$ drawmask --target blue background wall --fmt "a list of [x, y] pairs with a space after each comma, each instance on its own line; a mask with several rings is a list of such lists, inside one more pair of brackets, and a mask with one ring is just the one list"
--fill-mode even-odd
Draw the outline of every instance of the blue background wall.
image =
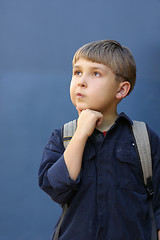
[[78, 116], [70, 101], [69, 94], [69, 85], [71, 77], [71, 63], [74, 52], [82, 45], [91, 41], [103, 39], [114, 39], [130, 48], [135, 58], [137, 65], [137, 82], [134, 92], [120, 104], [119, 111], [124, 111], [134, 119], [146, 121], [160, 136], [160, 106], [160, 27], [160, 0], [96, 0], [83, 0], [79, 1], [71, 0], [0, 0], [0, 184], [0, 240], [49, 240], [53, 228], [60, 213], [60, 207], [55, 203], [44, 193], [38, 187], [37, 175], [43, 148], [53, 129], [60, 128], [62, 124]]

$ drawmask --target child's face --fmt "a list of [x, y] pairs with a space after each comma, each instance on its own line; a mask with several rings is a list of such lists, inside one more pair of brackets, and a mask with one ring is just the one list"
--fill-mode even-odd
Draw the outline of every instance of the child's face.
[[80, 110], [90, 109], [101, 112], [103, 115], [106, 114], [115, 112], [117, 106], [117, 102], [116, 95], [118, 91], [120, 83], [115, 80], [115, 74], [105, 65], [87, 60], [83, 58], [80, 58], [73, 67], [73, 73], [70, 88], [70, 93], [71, 99], [74, 105]]

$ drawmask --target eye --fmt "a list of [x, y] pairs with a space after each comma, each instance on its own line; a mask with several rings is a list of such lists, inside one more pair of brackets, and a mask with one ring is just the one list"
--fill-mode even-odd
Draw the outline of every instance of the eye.
[[82, 72], [77, 70], [73, 72], [73, 75], [77, 75], [78, 76], [82, 75]]
[[100, 77], [102, 75], [100, 73], [95, 71], [93, 74], [95, 77]]

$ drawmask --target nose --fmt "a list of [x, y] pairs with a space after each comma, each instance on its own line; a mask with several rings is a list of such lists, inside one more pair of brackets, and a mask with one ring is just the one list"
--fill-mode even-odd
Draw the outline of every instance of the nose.
[[87, 83], [84, 77], [83, 77], [79, 79], [78, 84], [79, 87], [86, 88], [87, 87]]

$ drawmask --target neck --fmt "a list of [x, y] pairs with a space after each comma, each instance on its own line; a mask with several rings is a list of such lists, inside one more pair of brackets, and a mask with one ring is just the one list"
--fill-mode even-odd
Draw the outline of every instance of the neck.
[[117, 112], [116, 113], [108, 115], [103, 117], [103, 120], [101, 125], [97, 127], [98, 130], [102, 132], [108, 131], [110, 128], [114, 123], [117, 118], [118, 115]]

